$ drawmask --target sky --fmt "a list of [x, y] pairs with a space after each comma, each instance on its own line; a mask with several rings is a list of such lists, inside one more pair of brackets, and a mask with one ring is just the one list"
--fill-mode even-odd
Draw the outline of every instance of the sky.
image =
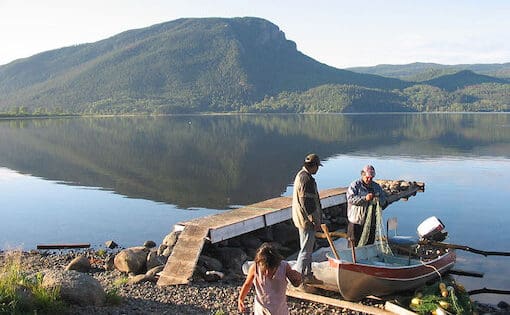
[[73, 45], [98, 41], [127, 30], [140, 28], [185, 17], [232, 17], [253, 16], [266, 19], [275, 24], [286, 34], [286, 38], [295, 42], [299, 51], [323, 63], [339, 68], [385, 64], [405, 64], [415, 62], [430, 62], [444, 64], [499, 63], [510, 62], [510, 1], [506, 0], [350, 0], [292, 0], [119, 0], [0, 0], [0, 65], [45, 51]]

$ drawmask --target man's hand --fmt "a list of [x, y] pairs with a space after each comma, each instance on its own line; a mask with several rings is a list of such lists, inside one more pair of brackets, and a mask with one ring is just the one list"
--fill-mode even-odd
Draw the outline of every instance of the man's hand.
[[370, 201], [374, 198], [374, 194], [372, 193], [368, 193], [365, 197], [366, 201]]

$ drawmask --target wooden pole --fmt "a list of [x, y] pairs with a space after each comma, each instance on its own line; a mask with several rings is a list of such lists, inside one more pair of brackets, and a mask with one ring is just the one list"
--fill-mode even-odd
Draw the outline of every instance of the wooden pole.
[[321, 224], [321, 227], [325, 234], [331, 248], [334, 255], [337, 260], [340, 260], [340, 256], [338, 254], [335, 246], [332, 240], [330, 235], [329, 230], [326, 224]]
[[476, 249], [466, 246], [462, 245], [450, 244], [440, 242], [436, 242], [427, 240], [422, 240], [418, 242], [418, 244], [423, 245], [430, 245], [445, 248], [458, 249], [486, 256], [492, 255], [497, 256], [510, 256], [510, 252], [487, 251], [485, 251]]

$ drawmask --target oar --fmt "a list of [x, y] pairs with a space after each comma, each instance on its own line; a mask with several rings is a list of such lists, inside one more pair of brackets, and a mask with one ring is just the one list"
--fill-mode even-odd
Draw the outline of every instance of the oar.
[[340, 260], [340, 256], [338, 254], [335, 246], [331, 238], [331, 236], [328, 228], [326, 224], [321, 224], [321, 227], [324, 232], [334, 255], [337, 260]]
[[[329, 232], [329, 234], [331, 237], [344, 238], [348, 238], [346, 233], [342, 232], [334, 231], [333, 232]], [[317, 238], [327, 238], [326, 234], [321, 232], [316, 232], [315, 234]]]
[[510, 295], [510, 291], [508, 290], [504, 290], [485, 288], [485, 287], [481, 289], [472, 290], [467, 293], [470, 295], [483, 294], [487, 293], [496, 294], [505, 294]]
[[423, 245], [430, 245], [439, 247], [446, 248], [458, 249], [474, 253], [479, 254], [486, 256], [492, 255], [497, 256], [510, 256], [510, 252], [487, 251], [472, 248], [468, 246], [462, 245], [450, 244], [426, 240], [422, 240], [418, 242], [418, 244]]

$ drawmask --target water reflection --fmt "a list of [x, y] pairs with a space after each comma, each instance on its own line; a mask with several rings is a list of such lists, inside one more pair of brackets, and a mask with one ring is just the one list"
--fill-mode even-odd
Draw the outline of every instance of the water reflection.
[[434, 158], [444, 156], [510, 156], [510, 114], [379, 114], [375, 115], [260, 115], [82, 118], [35, 120], [0, 120], [0, 166], [52, 180], [82, 186], [101, 187], [127, 196], [174, 204], [182, 208], [203, 207], [222, 209], [234, 204], [248, 204], [283, 194], [306, 153], [314, 151], [324, 158], [340, 155], [356, 154], [376, 156], [411, 156], [421, 158]]

